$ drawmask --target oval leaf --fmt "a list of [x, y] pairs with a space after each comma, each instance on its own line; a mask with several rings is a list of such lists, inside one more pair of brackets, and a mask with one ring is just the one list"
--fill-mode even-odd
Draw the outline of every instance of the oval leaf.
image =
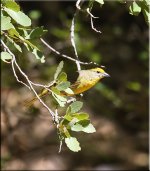
[[132, 15], [133, 15], [137, 16], [141, 11], [141, 7], [135, 2], [133, 2], [129, 8], [130, 12], [128, 12]]
[[6, 60], [11, 60], [12, 58], [12, 56], [7, 52], [1, 52], [1, 60], [5, 61], [3, 62], [9, 62]]
[[58, 66], [55, 73], [54, 78], [54, 80], [56, 80], [61, 71], [63, 67], [64, 63], [65, 62], [61, 61]]
[[96, 130], [92, 124], [90, 123], [88, 126], [84, 127], [82, 131], [88, 133], [92, 133], [96, 132]]
[[14, 1], [8, 1], [6, 0], [5, 2], [5, 6], [10, 9], [12, 9], [12, 10], [17, 12], [20, 11], [20, 6]]
[[57, 78], [59, 82], [63, 82], [67, 81], [67, 74], [64, 72], [63, 72], [59, 74], [58, 78]]
[[10, 17], [11, 17], [19, 24], [26, 27], [26, 26], [30, 26], [31, 24], [31, 19], [26, 15], [22, 12], [20, 11], [17, 12], [12, 10], [8, 8], [4, 8], [4, 9], [8, 14]]
[[1, 19], [1, 30], [10, 30], [8, 29], [14, 28], [14, 27], [11, 22], [11, 18], [10, 17], [2, 16]]
[[82, 107], [83, 106], [83, 102], [77, 101], [74, 102], [70, 105], [71, 109], [71, 113], [75, 113], [79, 111]]
[[65, 142], [67, 146], [71, 151], [76, 152], [80, 151], [81, 149], [80, 145], [76, 138], [75, 137], [71, 137], [69, 138], [65, 138]]

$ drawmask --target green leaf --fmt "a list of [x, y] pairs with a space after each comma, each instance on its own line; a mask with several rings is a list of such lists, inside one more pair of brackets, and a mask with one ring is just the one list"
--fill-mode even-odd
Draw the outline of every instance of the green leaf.
[[142, 11], [145, 18], [145, 21], [150, 24], [150, 13], [145, 9], [142, 10]]
[[45, 61], [45, 57], [39, 50], [35, 49], [33, 49], [32, 53], [34, 54], [36, 58], [41, 60], [41, 63], [44, 63]]
[[12, 10], [17, 12], [20, 11], [20, 6], [14, 1], [6, 0], [5, 3], [5, 7], [6, 7]]
[[71, 113], [71, 107], [69, 105], [66, 111], [66, 115], [70, 115]]
[[16, 36], [18, 39], [20, 37], [19, 32], [14, 28], [12, 28], [8, 30], [9, 35], [13, 37]]
[[88, 133], [92, 133], [96, 132], [96, 130], [92, 124], [90, 123], [88, 126], [84, 127], [82, 131]]
[[74, 92], [69, 88], [68, 88], [64, 90], [67, 94], [72, 95], [74, 95]]
[[150, 0], [144, 0], [147, 6], [150, 6]]
[[83, 102], [77, 101], [74, 102], [70, 105], [71, 109], [71, 113], [75, 113], [79, 111], [82, 107], [83, 106]]
[[47, 30], [43, 30], [43, 27], [38, 27], [34, 29], [30, 32], [30, 34], [25, 38], [28, 39], [35, 39], [40, 37], [47, 32]]
[[22, 12], [20, 11], [17, 12], [12, 10], [8, 8], [4, 8], [4, 9], [10, 17], [11, 17], [19, 24], [26, 27], [26, 26], [30, 26], [31, 24], [31, 19], [26, 15]]
[[71, 130], [77, 132], [82, 131], [88, 133], [92, 133], [96, 132], [96, 131], [93, 125], [90, 123], [85, 127], [84, 128], [81, 124], [77, 123], [71, 127]]
[[56, 94], [60, 95], [60, 91], [55, 87], [51, 87], [51, 90]]
[[20, 52], [22, 52], [22, 50], [20, 46], [14, 42], [14, 40], [9, 37], [7, 37], [11, 44]]
[[67, 81], [67, 74], [65, 72], [61, 72], [58, 76], [58, 78], [57, 78], [59, 82], [63, 82]]
[[14, 27], [11, 22], [11, 18], [10, 17], [2, 16], [1, 19], [1, 30], [10, 30], [8, 29], [14, 28]]
[[71, 137], [69, 138], [65, 138], [65, 142], [67, 146], [71, 151], [76, 152], [80, 151], [81, 149], [80, 145], [76, 138], [75, 137]]
[[54, 78], [54, 80], [56, 80], [61, 71], [63, 67], [64, 63], [65, 62], [61, 61], [58, 66], [55, 73]]
[[136, 17], [141, 11], [141, 7], [138, 5], [139, 4], [134, 1], [130, 6], [129, 8], [129, 12], [131, 15], [135, 15]]
[[72, 131], [78, 132], [82, 131], [84, 127], [81, 125], [77, 123], [78, 124], [73, 125], [71, 128]]
[[87, 120], [89, 118], [89, 114], [85, 113], [75, 113], [77, 114], [73, 114], [73, 117], [77, 118], [79, 120]]
[[104, 0], [94, 0], [97, 2], [101, 4], [102, 6], [104, 4]]
[[70, 121], [74, 118], [71, 116], [66, 114], [64, 117], [66, 120]]
[[62, 91], [66, 89], [70, 86], [70, 82], [68, 81], [64, 82], [63, 82], [57, 85], [56, 88], [60, 91]]
[[67, 99], [63, 97], [52, 92], [52, 95], [61, 107], [64, 107], [66, 103]]
[[83, 126], [83, 127], [87, 127], [90, 123], [90, 120], [81, 120], [77, 123], [79, 124]]
[[1, 60], [5, 61], [3, 62], [9, 62], [6, 60], [11, 60], [12, 58], [12, 56], [7, 52], [1, 52]]
[[75, 122], [76, 124], [79, 120], [77, 118], [73, 118], [68, 124], [68, 126], [73, 127], [71, 126], [75, 125]]

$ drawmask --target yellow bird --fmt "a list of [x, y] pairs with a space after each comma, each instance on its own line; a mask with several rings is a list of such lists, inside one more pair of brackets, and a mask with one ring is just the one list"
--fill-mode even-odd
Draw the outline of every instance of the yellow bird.
[[[73, 84], [72, 83], [70, 87], [73, 92], [73, 94], [67, 94], [66, 92], [62, 92], [61, 91], [62, 95], [68, 96], [72, 96], [83, 93], [84, 92], [91, 88], [99, 81], [103, 78], [105, 77], [109, 77], [111, 76], [107, 73], [101, 68], [92, 68], [94, 69], [82, 70], [78, 71], [78, 75], [79, 74], [77, 79]], [[38, 94], [40, 98], [50, 93], [49, 92], [47, 89], [43, 89], [41, 93], [39, 94]], [[35, 97], [34, 98], [26, 103], [25, 106], [29, 106], [28, 107], [32, 105], [32, 104], [39, 98]]]

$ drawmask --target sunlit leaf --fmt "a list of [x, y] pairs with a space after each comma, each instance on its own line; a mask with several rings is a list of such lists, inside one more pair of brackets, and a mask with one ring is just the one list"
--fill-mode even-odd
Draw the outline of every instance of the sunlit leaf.
[[64, 118], [69, 121], [70, 121], [74, 118], [70, 115], [65, 115]]
[[20, 11], [20, 6], [14, 1], [7, 0], [3, 3], [6, 5], [3, 5], [10, 9], [17, 12]]
[[56, 94], [60, 95], [60, 91], [55, 87], [51, 87], [51, 90]]
[[76, 152], [80, 151], [81, 149], [80, 145], [76, 138], [75, 137], [71, 137], [69, 138], [65, 138], [65, 142], [67, 146], [71, 151]]
[[75, 93], [69, 88], [68, 88], [64, 90], [67, 94], [72, 95]]
[[84, 127], [81, 125], [77, 123], [78, 124], [73, 125], [71, 128], [72, 131], [78, 132], [82, 131]]
[[73, 114], [73, 117], [77, 118], [79, 120], [87, 120], [89, 118], [89, 114], [85, 113], [75, 113], [77, 114]]
[[90, 122], [90, 124], [85, 127], [84, 127], [82, 131], [88, 133], [92, 133], [96, 132], [96, 130], [92, 124]]
[[63, 97], [52, 92], [52, 95], [61, 107], [64, 107], [66, 103], [67, 99]]
[[61, 71], [63, 67], [64, 63], [65, 62], [61, 61], [58, 66], [55, 73], [54, 78], [54, 80], [56, 80]]
[[7, 52], [1, 52], [1, 60], [5, 61], [3, 62], [9, 62], [6, 60], [11, 60], [12, 58], [12, 56]]
[[18, 37], [19, 38], [20, 37], [19, 32], [14, 28], [12, 28], [8, 30], [9, 35], [13, 37], [14, 36]]
[[59, 82], [63, 82], [67, 81], [67, 74], [65, 72], [61, 72], [58, 76], [58, 78], [57, 78]]
[[74, 102], [70, 105], [71, 109], [71, 113], [75, 113], [79, 111], [82, 107], [83, 106], [83, 102], [77, 101]]
[[20, 11], [17, 12], [12, 10], [8, 8], [4, 8], [4, 9], [8, 14], [8, 15], [14, 19], [17, 23], [23, 26], [30, 26], [31, 24], [31, 19], [26, 15], [22, 12]]
[[130, 6], [129, 9], [130, 12], [129, 12], [131, 15], [135, 15], [136, 16], [141, 12], [141, 8], [138, 4], [138, 3], [134, 1]]
[[77, 123], [71, 127], [71, 130], [77, 132], [82, 131], [88, 133], [92, 133], [96, 132], [96, 131], [93, 125], [90, 123], [86, 126], [84, 128], [81, 124]]
[[8, 29], [14, 28], [14, 27], [11, 22], [11, 18], [10, 17], [2, 16], [1, 19], [1, 30], [10, 30]]
[[68, 125], [71, 127], [80, 120], [76, 119], [78, 118], [73, 118], [69, 123]]

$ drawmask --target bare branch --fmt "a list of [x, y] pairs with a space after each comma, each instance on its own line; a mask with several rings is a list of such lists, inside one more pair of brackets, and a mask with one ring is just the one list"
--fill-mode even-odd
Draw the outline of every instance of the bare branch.
[[[12, 62], [11, 60], [12, 64], [12, 67], [14, 75], [18, 82], [22, 83], [23, 84], [33, 91], [35, 95], [43, 106], [48, 110], [51, 115], [53, 119], [54, 122], [55, 120], [55, 113], [43, 102], [37, 93], [32, 85], [33, 83], [34, 85], [34, 83], [30, 81], [28, 77], [22, 70], [16, 61], [15, 55], [14, 55], [2, 40], [1, 41], [2, 45], [6, 48], [7, 52], [10, 53], [11, 57], [12, 55]], [[19, 71], [22, 75], [23, 76], [25, 77], [29, 85], [29, 86], [23, 82], [19, 80], [16, 74], [15, 68], [14, 65], [15, 63], [15, 65]], [[36, 85], [39, 85], [45, 88], [45, 87], [39, 84]]]
[[93, 19], [94, 18], [90, 17], [91, 21], [91, 26], [94, 31], [98, 33], [101, 33], [101, 31], [99, 31], [94, 27], [93, 23]]
[[76, 14], [75, 12], [73, 19], [72, 18], [71, 31], [71, 42], [74, 49], [75, 54], [76, 58], [76, 62], [75, 60], [77, 67], [78, 71], [81, 70], [81, 65], [80, 67], [79, 59], [76, 48], [74, 34], [74, 24], [75, 26], [74, 21]]
[[79, 4], [81, 3], [81, 0], [77, 0], [76, 4], [76, 8], [79, 10], [81, 10], [81, 8]]
[[98, 18], [100, 17], [96, 17], [91, 13], [89, 8], [86, 9], [86, 10], [89, 15], [93, 18]]
[[[76, 62], [76, 59], [73, 58], [67, 55], [61, 53], [48, 44], [44, 39], [40, 38], [40, 39], [45, 46], [58, 55], [69, 60]], [[97, 63], [93, 62], [85, 62], [79, 61], [80, 64], [85, 65], [92, 65], [90, 64], [99, 65]]]
[[14, 66], [15, 60], [15, 56], [14, 55], [6, 45], [3, 41], [2, 39], [1, 41], [1, 42], [4, 47], [6, 51], [7, 49], [7, 51], [12, 57], [11, 63], [13, 72], [15, 77], [18, 82], [24, 85], [30, 89], [30, 87], [25, 83], [19, 80], [18, 75], [17, 77], [16, 71]]

